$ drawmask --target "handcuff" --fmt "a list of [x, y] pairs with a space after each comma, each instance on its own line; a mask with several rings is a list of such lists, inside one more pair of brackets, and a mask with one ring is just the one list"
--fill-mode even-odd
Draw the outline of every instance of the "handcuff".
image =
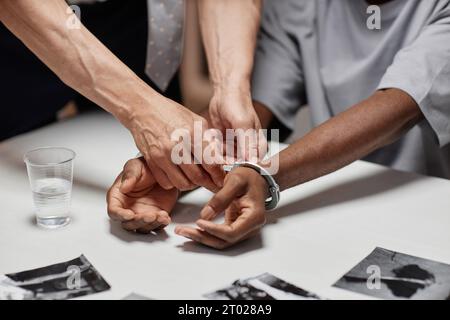
[[240, 167], [244, 167], [252, 169], [258, 172], [266, 181], [269, 187], [269, 196], [265, 202], [265, 209], [268, 211], [272, 210], [276, 208], [280, 200], [280, 188], [273, 177], [266, 169], [259, 165], [254, 163], [248, 162], [238, 162], [231, 165], [224, 165], [223, 167], [224, 171], [228, 173], [235, 169]]

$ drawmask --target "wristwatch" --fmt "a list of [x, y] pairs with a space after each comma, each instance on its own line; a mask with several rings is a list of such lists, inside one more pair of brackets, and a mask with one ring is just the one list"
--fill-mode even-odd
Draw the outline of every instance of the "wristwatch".
[[259, 165], [254, 163], [248, 162], [238, 162], [232, 165], [227, 165], [223, 166], [224, 172], [230, 172], [235, 169], [239, 167], [246, 167], [254, 170], [258, 172], [266, 181], [269, 187], [269, 198], [265, 202], [265, 207], [268, 211], [272, 210], [276, 208], [280, 200], [280, 188], [273, 177], [266, 169]]

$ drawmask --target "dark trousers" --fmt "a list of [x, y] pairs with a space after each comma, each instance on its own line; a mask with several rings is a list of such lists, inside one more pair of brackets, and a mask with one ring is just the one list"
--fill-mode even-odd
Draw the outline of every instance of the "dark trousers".
[[[57, 112], [70, 101], [75, 101], [81, 110], [93, 109], [98, 107], [64, 84], [41, 62], [11, 33], [0, 22], [0, 141], [8, 138], [43, 126], [55, 121]], [[141, 78], [151, 86], [155, 88], [151, 81], [145, 74], [145, 67], [147, 43], [148, 23], [146, 0], [125, 1], [121, 0], [110, 0], [106, 2], [87, 5], [81, 5], [81, 20], [86, 27], [121, 60]], [[164, 94], [175, 101], [181, 101], [178, 77], [176, 76]]]

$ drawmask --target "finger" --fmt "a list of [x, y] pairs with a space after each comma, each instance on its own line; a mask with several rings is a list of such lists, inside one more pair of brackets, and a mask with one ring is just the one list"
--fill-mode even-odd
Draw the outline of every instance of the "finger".
[[236, 155], [237, 153], [235, 149], [236, 148], [236, 144], [234, 140], [235, 139], [229, 139], [225, 138], [224, 143], [223, 151], [222, 151], [224, 155], [224, 159], [226, 164], [232, 164], [236, 162]]
[[141, 228], [148, 224], [141, 220], [132, 220], [130, 221], [122, 222], [122, 228], [128, 231], [136, 231]]
[[203, 230], [208, 233], [229, 243], [235, 243], [247, 237], [251, 233], [261, 228], [264, 223], [265, 219], [263, 219], [258, 215], [240, 215], [231, 225], [223, 224], [217, 224], [210, 221], [202, 220], [197, 220], [197, 225]]
[[[192, 137], [191, 150], [192, 156], [196, 164], [201, 164], [204, 171], [206, 171], [215, 185], [215, 189], [223, 187], [223, 181], [225, 177], [225, 173], [222, 168], [221, 163], [215, 163], [219, 162], [222, 155], [222, 144], [219, 140], [217, 136], [217, 130], [208, 130], [208, 126], [207, 123], [203, 123], [203, 132], [208, 133], [203, 135], [201, 140]], [[208, 159], [204, 159], [207, 150], [209, 151], [207, 155]]]
[[132, 159], [128, 161], [127, 161], [123, 169], [123, 173], [121, 178], [120, 191], [125, 194], [131, 192], [136, 184], [136, 182], [140, 179], [142, 171], [143, 163], [138, 159]]
[[141, 215], [136, 215], [134, 219], [130, 221], [123, 222], [122, 224], [123, 228], [130, 231], [134, 231], [138, 229], [142, 228], [157, 221], [158, 216], [156, 213], [152, 212], [150, 213], [146, 213], [145, 215], [139, 214]]
[[147, 234], [151, 233], [151, 232], [156, 230], [157, 229], [161, 227], [161, 223], [160, 223], [157, 221], [154, 222], [146, 225], [136, 230], [138, 233]]
[[133, 221], [128, 222], [123, 224], [124, 229], [131, 231], [135, 230], [142, 233], [147, 233], [150, 231], [164, 228], [171, 223], [171, 220], [168, 212], [163, 210], [157, 212], [153, 212], [149, 213], [136, 215]]
[[182, 191], [192, 190], [196, 185], [192, 184], [180, 168], [168, 159], [164, 157], [158, 158], [158, 165], [160, 169], [164, 171], [173, 186], [178, 189]]
[[178, 166], [193, 185], [197, 186], [201, 186], [206, 188], [211, 191], [216, 192], [218, 188], [207, 172], [203, 168], [202, 166], [197, 164], [193, 155], [191, 153], [190, 157], [191, 163], [182, 163]]
[[255, 144], [251, 147], [255, 148], [256, 147], [257, 148], [252, 151], [257, 153], [256, 154], [256, 158], [255, 159], [251, 159], [248, 161], [255, 162], [256, 162], [264, 158], [267, 152], [267, 137], [266, 139], [267, 130], [263, 130], [259, 119], [255, 114], [255, 119], [254, 123], [255, 133], [254, 140]]
[[167, 211], [161, 210], [158, 214], [157, 219], [158, 223], [165, 226], [169, 225], [171, 223], [171, 219], [169, 213]]
[[218, 238], [228, 242], [231, 238], [232, 237], [228, 235], [232, 232], [232, 229], [230, 225], [221, 224], [217, 224], [210, 221], [200, 219], [196, 222], [198, 227], [208, 233]]
[[218, 164], [216, 165], [211, 165], [203, 163], [202, 165], [203, 169], [207, 172], [216, 186], [218, 188], [222, 188], [224, 184], [225, 173], [222, 168], [222, 166]]
[[237, 131], [237, 159], [240, 160], [255, 162], [257, 161], [258, 148], [257, 135], [255, 128], [247, 128], [249, 129], [244, 129]]
[[213, 181], [209, 175], [201, 166], [194, 164], [189, 165], [187, 164], [180, 164], [180, 168], [189, 180], [195, 185], [204, 187], [213, 192], [220, 190]]
[[229, 207], [229, 206], [236, 198], [240, 197], [245, 189], [245, 184], [235, 175], [230, 175], [222, 189], [217, 192], [210, 200], [200, 213], [200, 216], [204, 219], [209, 220], [213, 219], [222, 212]]
[[258, 160], [263, 160], [266, 155], [268, 151], [268, 144], [267, 139], [263, 130], [259, 130], [258, 139]]
[[255, 130], [251, 137], [249, 142], [249, 146], [247, 156], [246, 161], [249, 161], [253, 163], [257, 163], [259, 159], [258, 158], [258, 150], [259, 152], [258, 145], [258, 136], [256, 131]]
[[182, 226], [177, 226], [174, 232], [179, 235], [187, 238], [210, 247], [218, 249], [224, 249], [230, 245], [226, 242], [209, 234], [205, 232], [195, 228]]
[[110, 218], [115, 221], [127, 221], [133, 219], [135, 214], [132, 210], [127, 209], [123, 208], [123, 204], [117, 197], [121, 193], [119, 189], [120, 180], [122, 175], [119, 175], [114, 182], [112, 186], [108, 191], [106, 196], [107, 204], [107, 211]]
[[[216, 140], [214, 136], [203, 138], [200, 146], [193, 144], [194, 148], [192, 151], [192, 154], [197, 163], [201, 164], [202, 168], [208, 173], [211, 179], [218, 188], [222, 188], [225, 176], [225, 173], [222, 168], [221, 163], [214, 163], [216, 159], [218, 159], [217, 155], [222, 153], [221, 146]], [[198, 147], [199, 149], [204, 151], [213, 148], [212, 154], [213, 158], [211, 159], [203, 159], [203, 154], [197, 154]], [[205, 160], [213, 160], [212, 163]]]
[[[165, 153], [161, 151], [154, 153], [152, 159], [157, 167], [163, 172], [169, 181], [171, 185], [179, 190], [184, 191], [191, 190], [195, 187], [184, 174], [179, 167], [172, 162], [171, 157], [166, 157]], [[160, 185], [167, 190], [164, 186]]]
[[164, 171], [160, 169], [158, 165], [154, 162], [152, 158], [148, 157], [145, 157], [148, 167], [157, 183], [160, 185], [163, 189], [168, 190], [172, 189], [174, 186], [170, 181], [168, 177]]
[[[217, 228], [213, 226], [209, 226], [205, 223], [210, 223], [212, 222], [202, 220], [204, 221], [203, 222], [199, 222], [196, 224], [203, 226], [199, 228], [203, 229], [203, 231], [208, 233], [218, 238], [223, 240], [230, 246], [249, 238], [252, 237], [260, 232], [260, 226], [240, 235], [237, 237], [233, 238], [228, 235], [229, 234], [227, 228], [223, 228], [224, 230], [220, 227], [222, 225], [215, 225], [219, 227], [220, 228]], [[224, 227], [228, 227], [225, 224]]]
[[129, 209], [125, 209], [114, 204], [108, 204], [108, 209], [107, 207], [108, 214], [111, 219], [115, 221], [120, 221], [122, 222], [132, 220], [135, 216], [134, 212], [133, 211]]

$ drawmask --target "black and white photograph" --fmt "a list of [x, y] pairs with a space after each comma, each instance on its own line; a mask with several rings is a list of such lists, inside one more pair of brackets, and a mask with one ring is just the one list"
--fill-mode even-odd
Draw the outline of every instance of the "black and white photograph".
[[347, 273], [337, 282], [333, 285], [336, 287], [384, 299], [401, 300], [409, 299], [414, 300], [450, 300], [450, 265], [417, 257], [381, 248], [376, 248], [373, 252]]
[[298, 287], [279, 278], [269, 273], [265, 273], [258, 276], [245, 279], [241, 279], [237, 280], [227, 287], [205, 295], [206, 298], [214, 300], [321, 300], [321, 298], [315, 294]]
[[10, 274], [0, 276], [0, 300], [64, 300], [96, 293], [109, 290], [110, 286], [86, 258], [83, 254], [79, 257], [69, 261], [31, 270]]
[[139, 294], [133, 292], [123, 298], [122, 300], [154, 300], [143, 295]]

